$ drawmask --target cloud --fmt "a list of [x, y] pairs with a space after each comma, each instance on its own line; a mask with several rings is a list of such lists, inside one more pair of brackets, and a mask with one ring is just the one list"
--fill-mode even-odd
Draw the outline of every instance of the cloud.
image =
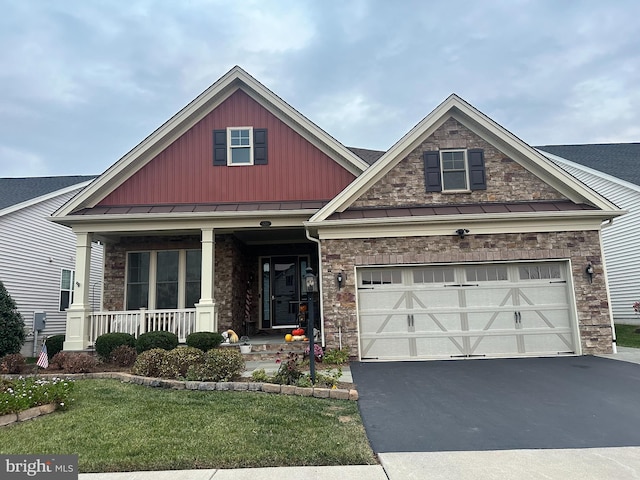
[[0, 145], [0, 171], [4, 177], [42, 176], [48, 174], [48, 168], [42, 158], [35, 154]]

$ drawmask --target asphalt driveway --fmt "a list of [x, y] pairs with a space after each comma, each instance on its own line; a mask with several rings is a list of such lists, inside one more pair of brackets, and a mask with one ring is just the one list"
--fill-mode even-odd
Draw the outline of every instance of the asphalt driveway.
[[582, 357], [500, 359], [415, 362], [365, 363], [351, 362], [351, 371], [359, 392], [359, 406], [368, 437], [375, 452], [417, 452], [540, 449], [640, 446], [640, 365], [603, 358], [586, 356]]

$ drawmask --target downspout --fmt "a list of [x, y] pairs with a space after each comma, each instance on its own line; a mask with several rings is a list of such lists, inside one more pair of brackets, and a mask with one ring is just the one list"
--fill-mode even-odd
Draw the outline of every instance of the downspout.
[[322, 261], [321, 244], [320, 240], [315, 238], [311, 236], [307, 226], [305, 224], [305, 234], [307, 239], [317, 244], [318, 248], [318, 282], [319, 304], [320, 317], [321, 337], [321, 342], [323, 349], [326, 345], [325, 343], [324, 322], [324, 312], [322, 270]]
[[599, 233], [600, 251], [604, 280], [606, 288], [606, 292], [609, 310], [610, 319], [612, 336], [612, 350], [613, 354], [617, 354], [617, 338], [615, 328], [612, 305], [609, 286], [606, 264], [604, 248], [602, 237], [602, 229], [612, 224], [613, 220], [611, 218], [609, 222], [601, 226], [601, 229], [597, 232]]

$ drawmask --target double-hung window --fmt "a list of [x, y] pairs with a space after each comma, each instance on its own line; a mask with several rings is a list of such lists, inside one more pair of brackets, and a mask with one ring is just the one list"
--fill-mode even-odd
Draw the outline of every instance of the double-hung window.
[[423, 153], [425, 177], [426, 192], [461, 192], [487, 189], [487, 184], [483, 149], [453, 149], [451, 150], [429, 151]]
[[230, 128], [227, 130], [228, 134], [228, 165], [232, 166], [237, 165], [253, 165], [253, 131], [252, 127], [243, 127], [239, 128]]
[[63, 312], [73, 303], [73, 299], [74, 271], [69, 269], [62, 269], [61, 274], [60, 288], [60, 292], [59, 311]]
[[127, 256], [126, 298], [125, 302], [127, 310], [134, 310], [142, 308], [157, 309], [172, 309], [193, 308], [200, 298], [201, 290], [201, 250], [167, 250], [163, 251], [129, 252]]
[[444, 191], [453, 190], [468, 190], [466, 152], [463, 150], [457, 150], [453, 151], [441, 151], [442, 186]]

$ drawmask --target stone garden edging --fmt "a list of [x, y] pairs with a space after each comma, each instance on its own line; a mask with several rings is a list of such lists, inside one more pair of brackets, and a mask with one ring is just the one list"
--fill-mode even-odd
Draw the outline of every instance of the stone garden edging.
[[[66, 374], [38, 374], [39, 377], [47, 378], [60, 377], [72, 379], [116, 379], [122, 382], [160, 388], [167, 388], [179, 390], [222, 391], [246, 391], [322, 398], [358, 401], [358, 392], [354, 389], [336, 389], [312, 387], [299, 387], [291, 385], [251, 382], [212, 382], [186, 381], [140, 376], [122, 372], [98, 372], [96, 373]], [[16, 376], [4, 375], [1, 377], [18, 377]]]
[[57, 408], [57, 404], [52, 403], [29, 408], [29, 409], [16, 413], [12, 413], [0, 416], [0, 427], [6, 426], [18, 422], [20, 422], [32, 419], [42, 415], [53, 413]]

